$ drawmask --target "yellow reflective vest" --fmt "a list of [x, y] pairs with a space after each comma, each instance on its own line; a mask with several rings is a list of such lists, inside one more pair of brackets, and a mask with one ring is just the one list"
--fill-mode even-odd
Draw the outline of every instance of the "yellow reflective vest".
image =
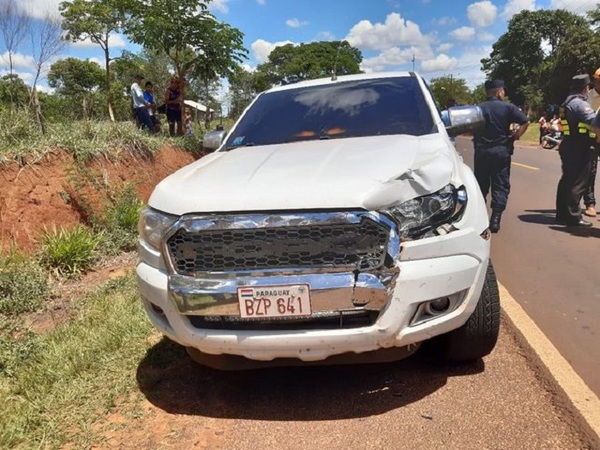
[[571, 127], [571, 125], [568, 120], [566, 112], [569, 104], [571, 101], [579, 97], [579, 95], [570, 95], [566, 100], [561, 106], [559, 110], [559, 114], [562, 130], [563, 136], [578, 136], [582, 137], [585, 136], [595, 140], [596, 135], [592, 126], [584, 122], [577, 122], [576, 126]]

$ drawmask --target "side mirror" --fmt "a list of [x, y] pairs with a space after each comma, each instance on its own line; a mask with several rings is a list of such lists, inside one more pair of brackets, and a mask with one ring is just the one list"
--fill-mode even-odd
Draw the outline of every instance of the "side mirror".
[[461, 134], [478, 131], [484, 128], [485, 124], [485, 121], [482, 110], [477, 106], [458, 106], [449, 108], [448, 111], [450, 125], [446, 127], [447, 132], [450, 137], [454, 137]]
[[204, 136], [202, 146], [204, 150], [209, 151], [214, 151], [218, 149], [224, 141], [227, 134], [226, 130], [217, 130], [206, 133]]

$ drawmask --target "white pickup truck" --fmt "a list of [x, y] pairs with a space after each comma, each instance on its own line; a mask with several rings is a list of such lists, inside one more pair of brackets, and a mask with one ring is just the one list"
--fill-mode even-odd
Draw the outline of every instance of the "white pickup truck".
[[195, 360], [218, 367], [248, 367], [260, 361], [284, 364], [398, 359], [412, 354], [426, 341], [439, 357], [451, 361], [471, 361], [489, 354], [497, 340], [500, 318], [498, 287], [489, 259], [490, 237], [486, 207], [474, 176], [457, 153], [449, 137], [481, 127], [483, 119], [478, 107], [450, 108], [450, 126], [445, 127], [424, 79], [410, 71], [342, 76], [277, 87], [258, 95], [226, 136], [218, 135], [214, 152], [172, 174], [156, 187], [140, 217], [139, 261], [137, 271], [141, 299], [153, 324], [172, 340], [186, 347]]

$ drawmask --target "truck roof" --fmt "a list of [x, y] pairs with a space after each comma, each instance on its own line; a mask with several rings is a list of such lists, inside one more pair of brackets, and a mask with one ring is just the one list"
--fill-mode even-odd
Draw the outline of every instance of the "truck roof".
[[396, 71], [392, 72], [379, 72], [345, 75], [334, 77], [328, 77], [310, 80], [302, 81], [274, 87], [264, 92], [271, 92], [315, 86], [339, 83], [343, 82], [376, 79], [388, 78], [405, 77], [416, 76], [414, 72], [402, 71]]

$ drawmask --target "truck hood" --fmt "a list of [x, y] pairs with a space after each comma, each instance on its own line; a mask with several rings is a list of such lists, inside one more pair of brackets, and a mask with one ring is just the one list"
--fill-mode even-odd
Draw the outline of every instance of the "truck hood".
[[376, 210], [422, 195], [435, 192], [454, 180], [458, 156], [447, 138], [439, 133], [420, 137], [401, 135], [314, 141], [239, 148], [210, 154], [170, 175], [156, 187], [149, 200], [150, 206], [164, 212], [179, 215], [190, 213], [212, 212], [360, 208]]

